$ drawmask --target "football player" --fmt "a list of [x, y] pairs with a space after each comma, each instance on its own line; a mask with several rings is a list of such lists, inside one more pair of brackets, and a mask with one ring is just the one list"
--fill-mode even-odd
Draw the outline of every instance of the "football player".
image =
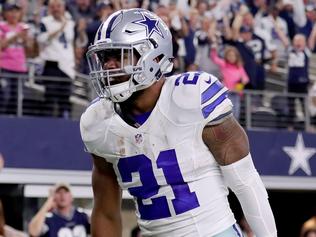
[[144, 9], [129, 9], [113, 13], [100, 27], [96, 34], [94, 44], [89, 48], [87, 56], [91, 72], [90, 76], [98, 96], [81, 117], [80, 126], [82, 138], [88, 151], [92, 154], [94, 164], [92, 176], [92, 182], [94, 193], [94, 206], [92, 214], [92, 236], [118, 237], [122, 235], [122, 225], [120, 213], [122, 190], [126, 188], [134, 198], [139, 225], [143, 236], [174, 237], [225, 237], [242, 236], [227, 199], [228, 191], [227, 187], [231, 188], [238, 197], [247, 220], [257, 237], [276, 237], [277, 233], [273, 215], [269, 204], [266, 190], [255, 168], [250, 154], [247, 135], [232, 115], [232, 104], [227, 97], [227, 89], [212, 75], [202, 72], [188, 72], [168, 77], [164, 76], [172, 70], [172, 37], [168, 28], [162, 20], [154, 14]]

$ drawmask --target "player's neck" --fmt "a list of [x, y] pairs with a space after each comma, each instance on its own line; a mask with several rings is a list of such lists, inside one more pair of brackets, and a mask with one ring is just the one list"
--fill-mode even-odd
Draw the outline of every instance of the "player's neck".
[[124, 112], [128, 112], [132, 115], [137, 115], [142, 114], [146, 112], [152, 111], [156, 104], [159, 98], [163, 84], [164, 84], [165, 80], [163, 77], [162, 79], [157, 82], [148, 88], [137, 93], [129, 100], [121, 105]]

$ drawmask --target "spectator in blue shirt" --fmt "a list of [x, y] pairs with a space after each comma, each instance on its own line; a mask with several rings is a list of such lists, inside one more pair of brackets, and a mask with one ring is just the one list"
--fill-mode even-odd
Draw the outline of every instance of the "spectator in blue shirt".
[[64, 183], [60, 183], [56, 185], [51, 194], [41, 208], [32, 219], [29, 224], [29, 234], [34, 237], [37, 236], [53, 237], [60, 236], [77, 236], [86, 237], [90, 232], [90, 222], [87, 214], [80, 209], [73, 206], [73, 199], [69, 184]]
[[[290, 48], [288, 62], [288, 92], [297, 93], [304, 94], [302, 95], [307, 95], [309, 83], [309, 77], [308, 73], [310, 52], [306, 45], [306, 39], [304, 35], [300, 34], [296, 34], [293, 39], [292, 47]], [[296, 117], [297, 112], [295, 109], [295, 97], [290, 96], [288, 101], [289, 111], [289, 118], [291, 123], [293, 123]], [[303, 109], [301, 110], [304, 112], [305, 105], [304, 101], [300, 98], [301, 105]]]

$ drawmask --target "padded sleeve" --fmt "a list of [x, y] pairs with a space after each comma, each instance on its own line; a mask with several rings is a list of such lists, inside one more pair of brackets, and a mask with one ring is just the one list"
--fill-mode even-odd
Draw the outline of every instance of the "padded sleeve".
[[179, 75], [175, 77], [173, 92], [172, 90], [170, 101], [169, 114], [173, 121], [181, 124], [192, 123], [202, 123], [207, 124], [215, 122], [231, 113], [232, 108], [232, 104], [228, 97], [227, 93], [228, 89], [214, 76], [204, 72], [187, 72]]

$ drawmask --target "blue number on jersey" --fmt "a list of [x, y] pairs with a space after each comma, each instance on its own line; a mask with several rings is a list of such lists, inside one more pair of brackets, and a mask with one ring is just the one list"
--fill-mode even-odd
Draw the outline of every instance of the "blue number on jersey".
[[[176, 78], [175, 82], [175, 86], [179, 86], [180, 82], [181, 77], [183, 80], [183, 84], [191, 84], [195, 85], [197, 83], [198, 79], [201, 74], [201, 72], [197, 72], [191, 73], [188, 72], [186, 73], [181, 74], [178, 78]], [[193, 73], [193, 78], [192, 76]]]
[[67, 42], [64, 31], [60, 36], [59, 38], [59, 42], [63, 43], [65, 50], [67, 47]]
[[[129, 188], [130, 195], [136, 196], [140, 215], [142, 219], [152, 220], [169, 217], [171, 216], [166, 196], [152, 198], [151, 197], [159, 193], [159, 185], [154, 175], [152, 163], [150, 159], [144, 155], [138, 155], [120, 159], [118, 163], [118, 168], [122, 178], [122, 182], [132, 182], [132, 172], [138, 172], [143, 186]], [[199, 204], [195, 192], [190, 192], [188, 184], [184, 182], [176, 156], [175, 150], [168, 150], [160, 152], [157, 161], [157, 166], [162, 169], [167, 182], [171, 187], [174, 193], [175, 199], [172, 200], [172, 204], [177, 215], [193, 209], [199, 206]], [[141, 200], [151, 198], [152, 203], [145, 206]]]

